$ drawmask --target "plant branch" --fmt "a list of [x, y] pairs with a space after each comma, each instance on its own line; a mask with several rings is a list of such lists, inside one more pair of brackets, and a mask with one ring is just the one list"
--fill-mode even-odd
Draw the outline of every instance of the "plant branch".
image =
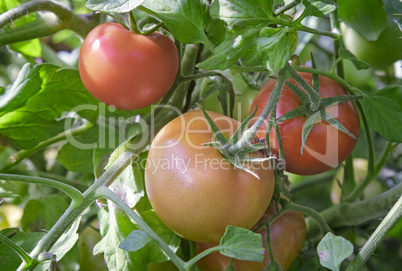
[[72, 199], [75, 204], [80, 204], [83, 200], [83, 196], [81, 192], [77, 189], [67, 184], [50, 179], [32, 176], [27, 176], [11, 174], [6, 174], [0, 173], [0, 179], [4, 180], [13, 181], [18, 181], [22, 182], [31, 183], [42, 184], [59, 190], [65, 193]]
[[[367, 119], [365, 115], [360, 101], [356, 101], [357, 105], [361, 113], [361, 118], [364, 125], [365, 130], [368, 144], [368, 170], [367, 174], [363, 180], [355, 187], [345, 199], [345, 201], [349, 201], [349, 202], [357, 200], [358, 198], [370, 182], [379, 172], [380, 168], [375, 166], [375, 157], [374, 144], [372, 136], [370, 127]], [[386, 152], [385, 155], [389, 155], [389, 152]]]
[[86, 36], [92, 28], [92, 24], [85, 18], [75, 14], [72, 10], [55, 1], [47, 0], [39, 0], [27, 2], [7, 11], [0, 15], [0, 28], [2, 28], [9, 23], [11, 23], [19, 18], [31, 13], [39, 11], [49, 11], [55, 14], [61, 21], [65, 28], [69, 29], [75, 32], [82, 37]]
[[286, 11], [291, 9], [296, 6], [302, 1], [300, 0], [295, 0], [281, 7], [276, 10], [275, 9], [274, 15], [277, 16], [281, 14], [282, 13], [286, 12]]
[[44, 141], [40, 143], [33, 148], [28, 150], [23, 150], [16, 153], [12, 155], [13, 159], [14, 160], [4, 165], [0, 170], [0, 172], [5, 172], [7, 171], [18, 164], [23, 160], [33, 154], [57, 142], [64, 140], [69, 136], [75, 136], [83, 133], [93, 126], [91, 122], [85, 121], [84, 124], [78, 127], [67, 130], [54, 137]]
[[347, 268], [346, 271], [351, 271], [360, 270], [367, 260], [372, 256], [374, 252], [377, 247], [386, 236], [389, 231], [398, 221], [402, 214], [402, 196], [400, 196], [399, 199], [381, 222], [380, 224], [364, 245], [359, 251], [359, 253], [353, 260]]
[[274, 17], [274, 18], [270, 20], [270, 23], [278, 24], [281, 25], [286, 26], [294, 30], [306, 32], [314, 34], [326, 36], [330, 37], [335, 40], [340, 39], [340, 35], [339, 34], [328, 31], [316, 29], [304, 26], [301, 23], [289, 21], [282, 19]]
[[[327, 222], [330, 227], [335, 230], [343, 227], [354, 226], [364, 223], [373, 219], [378, 219], [379, 217], [383, 217], [387, 214], [387, 210], [392, 207], [395, 202], [399, 199], [402, 193], [402, 182], [389, 190], [373, 198], [362, 201], [350, 203], [346, 202], [332, 206], [320, 213], [321, 215]], [[306, 239], [315, 235], [319, 227], [315, 221], [308, 221], [307, 226], [308, 230]]]

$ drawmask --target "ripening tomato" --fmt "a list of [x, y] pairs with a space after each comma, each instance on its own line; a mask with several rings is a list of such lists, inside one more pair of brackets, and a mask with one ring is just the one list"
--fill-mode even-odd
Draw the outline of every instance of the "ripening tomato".
[[79, 72], [83, 83], [90, 93], [102, 102], [120, 109], [127, 110], [139, 109], [150, 105], [156, 102], [167, 93], [174, 81], [178, 70], [179, 62], [178, 52], [173, 42], [167, 37], [157, 32], [147, 36], [136, 34], [127, 30], [118, 23], [105, 23], [94, 28], [85, 39], [82, 45], [79, 58]]
[[[284, 271], [288, 270], [297, 257], [303, 245], [306, 233], [306, 226], [303, 214], [292, 211], [288, 211], [283, 214], [274, 221], [270, 227], [270, 238], [274, 259]], [[235, 271], [264, 271], [270, 262], [269, 254], [266, 242], [267, 238], [267, 232], [266, 228], [264, 228], [258, 232], [262, 235], [263, 245], [265, 251], [264, 260], [261, 262], [234, 260], [233, 266]], [[217, 252], [204, 256], [198, 263], [201, 270], [216, 271], [224, 271], [229, 266], [231, 259]], [[267, 220], [276, 214], [275, 206], [271, 204], [258, 224], [259, 225]], [[196, 244], [197, 250], [197, 254], [209, 248], [219, 245], [219, 243], [203, 243], [197, 242]]]
[[[282, 140], [285, 164], [285, 170], [292, 173], [302, 175], [311, 175], [321, 173], [337, 166], [349, 156], [356, 144], [357, 140], [332, 126], [328, 122], [320, 120], [315, 123], [308, 137], [302, 153], [301, 154], [302, 138], [302, 133], [306, 120], [306, 116], [299, 116], [279, 123], [279, 129]], [[358, 138], [360, 133], [360, 123], [358, 114], [353, 102], [344, 102], [326, 108], [326, 111], [335, 118], [352, 134]], [[301, 102], [297, 95], [289, 88], [285, 85], [282, 90], [280, 99], [277, 105], [276, 116], [278, 118], [284, 114], [300, 106]], [[324, 98], [342, 95], [348, 95], [348, 91], [338, 83], [327, 77], [319, 76], [319, 82], [320, 96]], [[269, 99], [269, 97], [275, 85], [276, 80], [269, 80], [261, 89], [255, 98], [250, 111], [251, 112], [258, 108], [255, 116], [257, 117], [261, 114]], [[270, 132], [269, 141], [273, 153], [279, 156], [279, 150], [277, 137], [273, 128]], [[261, 126], [257, 134], [258, 138], [265, 138], [266, 123]], [[313, 76], [309, 73], [298, 73], [311, 85]]]
[[[150, 202], [156, 213], [163, 223], [174, 232], [183, 237], [193, 241], [216, 242], [222, 237], [228, 225], [250, 228], [258, 221], [270, 203], [274, 187], [274, 175], [269, 161], [261, 163], [249, 163], [244, 166], [255, 172], [259, 176], [259, 180], [248, 172], [236, 168], [228, 162], [215, 147], [203, 145], [216, 140], [202, 112], [198, 110], [185, 113], [164, 126], [156, 136], [150, 147], [145, 170], [145, 181], [146, 189]], [[226, 116], [212, 112], [207, 112], [225, 136], [231, 136], [241, 124]]]

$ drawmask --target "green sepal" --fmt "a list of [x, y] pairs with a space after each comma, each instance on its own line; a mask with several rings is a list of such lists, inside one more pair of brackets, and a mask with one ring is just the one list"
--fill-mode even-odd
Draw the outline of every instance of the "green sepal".
[[303, 150], [308, 136], [314, 126], [315, 123], [318, 118], [319, 120], [320, 112], [318, 111], [311, 114], [311, 113], [306, 116], [306, 121], [303, 127], [302, 136], [301, 154], [303, 154]]
[[336, 96], [325, 98], [321, 100], [321, 106], [323, 107], [327, 107], [333, 105], [356, 100], [357, 100], [363, 97], [362, 96], [350, 95], [339, 95], [341, 96]]
[[221, 146], [227, 146], [228, 142], [228, 140], [222, 133], [211, 118], [206, 111], [201, 105], [200, 107], [205, 117], [207, 121], [207, 122], [213, 133], [217, 141], [220, 145]]
[[287, 112], [277, 119], [278, 122], [282, 122], [286, 120], [287, 120], [300, 116], [304, 116], [307, 114], [308, 110], [306, 106], [302, 105], [292, 110]]
[[301, 101], [303, 103], [309, 102], [309, 96], [302, 90], [296, 85], [291, 82], [287, 81], [285, 83], [298, 97]]
[[332, 126], [348, 135], [354, 139], [357, 140], [356, 136], [349, 132], [336, 118], [332, 117], [329, 113], [324, 110], [323, 111], [325, 112], [321, 113], [326, 115], [322, 116], [321, 115], [322, 120], [326, 121], [327, 122]]

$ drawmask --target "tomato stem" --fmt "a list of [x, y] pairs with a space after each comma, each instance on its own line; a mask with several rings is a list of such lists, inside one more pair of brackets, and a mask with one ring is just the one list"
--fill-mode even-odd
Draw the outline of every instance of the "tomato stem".
[[[40, 0], [34, 1], [27, 2], [7, 11], [0, 15], [0, 28], [2, 28], [9, 23], [28, 14], [39, 11], [49, 11], [57, 15], [61, 22], [60, 21], [57, 25], [61, 28], [69, 29], [75, 32], [79, 35], [84, 38], [89, 32], [93, 26], [91, 22], [85, 18], [75, 14], [72, 10], [54, 1], [46, 0]], [[32, 39], [31, 35], [25, 37], [22, 33], [21, 35], [15, 38], [15, 39], [19, 38], [18, 41]], [[30, 34], [28, 30], [26, 34]], [[13, 43], [10, 40], [9, 43]], [[32, 34], [35, 35], [36, 32]]]
[[400, 218], [402, 214], [402, 195], [399, 199], [381, 222], [380, 224], [364, 245], [359, 251], [359, 252], [347, 268], [346, 271], [360, 270], [367, 260], [371, 257], [375, 250], [382, 241], [386, 236], [390, 229], [397, 223]]
[[17, 165], [23, 160], [28, 157], [41, 150], [55, 143], [66, 139], [72, 136], [76, 136], [85, 132], [93, 126], [93, 124], [86, 120], [83, 120], [83, 124], [81, 126], [67, 130], [54, 137], [44, 141], [40, 143], [33, 148], [28, 150], [23, 150], [16, 153], [12, 155], [13, 159], [1, 168], [0, 167], [0, 172], [5, 172]]

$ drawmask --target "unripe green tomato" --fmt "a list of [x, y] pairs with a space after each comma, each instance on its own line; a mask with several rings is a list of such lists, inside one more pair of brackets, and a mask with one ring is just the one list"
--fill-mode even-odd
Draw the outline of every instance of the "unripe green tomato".
[[[270, 236], [271, 244], [275, 261], [279, 264], [280, 268], [285, 271], [289, 269], [292, 264], [297, 257], [303, 245], [306, 232], [306, 226], [304, 217], [300, 212], [288, 211], [283, 214], [271, 223], [270, 232]], [[266, 269], [270, 262], [269, 254], [266, 241], [267, 239], [267, 232], [266, 228], [261, 229], [258, 233], [262, 234], [263, 246], [265, 250], [264, 260], [261, 262], [234, 260], [233, 266], [235, 271], [261, 271]], [[223, 271], [229, 266], [231, 259], [217, 252], [204, 256], [198, 263], [201, 270], [210, 271]], [[256, 227], [276, 214], [275, 206], [271, 204], [266, 211], [264, 215], [254, 228]], [[203, 243], [197, 242], [196, 244], [198, 253], [199, 253], [209, 248], [219, 245], [219, 243]]]
[[370, 63], [374, 68], [383, 69], [400, 59], [402, 59], [402, 39], [398, 38], [402, 36], [402, 34], [398, 27], [393, 21], [389, 21], [385, 29], [375, 41], [369, 41], [363, 37], [351, 28], [344, 25], [341, 27], [343, 34], [343, 38], [346, 48], [354, 54], [360, 60]]
[[365, 70], [359, 70], [355, 67], [351, 61], [346, 60], [342, 62], [344, 63], [345, 76], [345, 80], [350, 84], [353, 86], [360, 88], [370, 88], [375, 86], [374, 75], [374, 69], [370, 68]]
[[[331, 200], [333, 204], [339, 204], [341, 196], [341, 189], [340, 184], [344, 183], [343, 182], [344, 176], [344, 169], [342, 166], [337, 172], [334, 177], [331, 190]], [[354, 176], [357, 185], [366, 177], [368, 168], [368, 160], [361, 158], [353, 158], [354, 172]], [[363, 194], [365, 199], [371, 198], [383, 192], [384, 188], [382, 184], [376, 179], [372, 179], [363, 192]]]

